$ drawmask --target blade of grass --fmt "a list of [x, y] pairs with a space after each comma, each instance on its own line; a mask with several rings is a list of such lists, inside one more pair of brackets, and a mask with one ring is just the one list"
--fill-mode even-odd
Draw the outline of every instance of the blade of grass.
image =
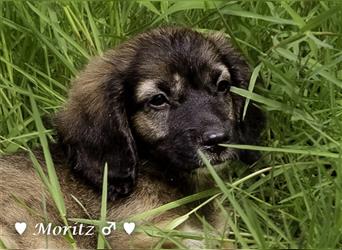
[[[255, 84], [261, 68], [262, 66], [261, 62], [259, 65], [257, 65], [253, 71], [250, 79], [248, 88], [248, 92], [252, 93], [254, 89]], [[244, 120], [247, 110], [250, 100], [249, 98], [246, 98], [244, 107], [243, 112], [243, 114], [242, 119]]]
[[83, 3], [87, 14], [87, 18], [88, 18], [91, 29], [91, 34], [93, 34], [93, 39], [95, 42], [96, 48], [99, 55], [102, 55], [103, 53], [102, 43], [100, 39], [100, 34], [96, 24], [89, 8], [89, 6], [88, 2], [84, 1]]
[[152, 216], [155, 216], [164, 212], [175, 208], [180, 206], [212, 196], [218, 193], [219, 189], [215, 188], [211, 189], [194, 194], [166, 204], [159, 207], [130, 217], [130, 220], [136, 221], [138, 220], [145, 219]]
[[289, 153], [305, 155], [319, 156], [331, 158], [340, 159], [342, 155], [337, 153], [326, 152], [317, 150], [307, 149], [286, 148], [263, 147], [265, 146], [244, 145], [232, 144], [220, 144], [220, 146], [226, 147], [239, 149], [252, 150], [270, 152], [274, 152]]
[[[37, 105], [34, 98], [31, 93], [30, 97], [30, 101], [32, 109], [32, 114], [39, 134], [39, 138], [43, 151], [43, 153], [47, 169], [48, 177], [43, 179], [46, 184], [49, 191], [51, 195], [60, 214], [61, 218], [66, 226], [68, 225], [66, 217], [66, 209], [63, 196], [58, 179], [54, 166], [50, 152], [46, 135], [42, 132], [46, 130], [45, 129], [41, 120]], [[70, 229], [68, 229], [68, 234], [71, 245], [74, 248], [76, 248], [75, 240], [74, 240]], [[31, 151], [30, 155], [32, 160], [34, 160], [34, 166], [40, 166], [39, 162], [35, 158], [33, 153]], [[41, 167], [38, 167], [39, 171], [41, 177], [45, 176]], [[31, 90], [28, 92], [32, 93]]]
[[104, 237], [102, 233], [102, 229], [106, 224], [107, 203], [107, 197], [108, 175], [108, 166], [106, 162], [104, 168], [103, 180], [102, 191], [101, 201], [101, 205], [100, 224], [103, 226], [100, 226], [98, 235], [97, 244], [97, 249], [104, 249], [105, 245], [105, 242]]
[[222, 11], [222, 13], [228, 15], [244, 17], [254, 19], [258, 19], [273, 23], [277, 24], [290, 25], [295, 25], [295, 22], [291, 20], [287, 19], [270, 16], [266, 16], [255, 13], [249, 11], [239, 10], [234, 10], [230, 8], [223, 8]]
[[226, 185], [218, 175], [204, 154], [200, 151], [198, 151], [198, 153], [200, 157], [206, 166], [209, 172], [222, 192], [223, 192], [228, 199], [231, 205], [237, 212], [241, 218], [244, 222], [256, 241], [258, 246], [260, 246], [260, 247], [265, 245], [264, 239], [263, 237], [258, 230], [256, 230], [250, 217], [248, 217], [246, 213], [235, 198], [232, 193], [226, 186]]

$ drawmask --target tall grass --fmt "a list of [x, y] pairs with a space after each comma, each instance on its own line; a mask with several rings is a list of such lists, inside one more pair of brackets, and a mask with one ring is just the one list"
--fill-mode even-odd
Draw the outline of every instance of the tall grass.
[[[142, 31], [162, 25], [175, 25], [188, 26], [203, 32], [218, 30], [226, 33], [248, 61], [253, 71], [249, 89], [243, 90], [235, 88], [233, 92], [252, 100], [266, 112], [268, 121], [263, 144], [258, 146], [231, 145], [226, 146], [261, 151], [263, 157], [253, 169], [239, 165], [235, 171], [239, 174], [228, 183], [223, 182], [208, 163], [208, 168], [217, 184], [218, 188], [187, 197], [133, 218], [139, 220], [148, 215], [157, 214], [195, 200], [217, 197], [220, 205], [229, 207], [224, 218], [232, 229], [229, 237], [238, 247], [287, 248], [342, 248], [342, 49], [342, 1], [205, 1], [201, 0], [167, 1], [117, 1], [64, 1], [5, 1], [0, 3], [0, 153], [14, 152], [27, 145], [31, 147], [39, 145], [44, 134], [52, 141], [53, 130], [41, 126], [37, 131], [37, 111], [43, 118], [59, 109], [65, 100], [70, 81], [91, 56], [97, 55]], [[172, 234], [176, 234], [180, 237], [201, 237], [174, 232], [174, 226], [186, 219], [186, 215], [170, 226], [170, 232], [159, 232], [159, 237], [177, 240]], [[99, 246], [103, 246], [104, 242], [100, 237]], [[246, 110], [251, 103], [247, 101]]]

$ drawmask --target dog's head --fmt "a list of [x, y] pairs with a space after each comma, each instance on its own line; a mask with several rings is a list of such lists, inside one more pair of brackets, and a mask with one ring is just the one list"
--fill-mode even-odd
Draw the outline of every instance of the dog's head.
[[[261, 113], [251, 105], [246, 120], [242, 120], [242, 114], [244, 99], [230, 92], [230, 86], [247, 88], [249, 79], [249, 70], [244, 60], [234, 50], [224, 36], [216, 34], [206, 36], [188, 29], [178, 28], [163, 28], [144, 33], [120, 46], [115, 50], [107, 52], [104, 56], [93, 60], [75, 81], [65, 108], [57, 117], [57, 127], [62, 143], [66, 146], [72, 165], [91, 182], [97, 186], [101, 183], [103, 166], [108, 162], [110, 188], [114, 193], [125, 194], [129, 193], [135, 181], [138, 158], [144, 158], [170, 170], [180, 172], [188, 172], [201, 166], [197, 151], [202, 150], [214, 164], [237, 157], [240, 153], [235, 150], [218, 146], [221, 143], [252, 143], [258, 138], [262, 121]], [[242, 160], [249, 161], [250, 156], [244, 153]]]

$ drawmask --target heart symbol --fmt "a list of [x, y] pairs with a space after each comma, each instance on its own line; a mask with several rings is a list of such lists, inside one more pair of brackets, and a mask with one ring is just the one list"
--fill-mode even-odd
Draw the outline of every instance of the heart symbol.
[[15, 228], [17, 232], [21, 235], [23, 234], [26, 229], [27, 225], [25, 222], [16, 222], [15, 224]]
[[129, 222], [125, 222], [123, 225], [124, 229], [126, 232], [126, 233], [130, 235], [133, 231], [135, 228], [135, 223], [133, 222], [127, 223]]

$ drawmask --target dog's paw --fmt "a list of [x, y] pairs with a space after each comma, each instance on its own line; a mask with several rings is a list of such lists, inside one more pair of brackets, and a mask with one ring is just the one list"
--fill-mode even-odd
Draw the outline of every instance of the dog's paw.
[[133, 190], [135, 182], [134, 178], [133, 178], [127, 177], [129, 178], [111, 178], [107, 188], [108, 190], [108, 199], [111, 200], [115, 200], [119, 197], [124, 197], [129, 195]]

